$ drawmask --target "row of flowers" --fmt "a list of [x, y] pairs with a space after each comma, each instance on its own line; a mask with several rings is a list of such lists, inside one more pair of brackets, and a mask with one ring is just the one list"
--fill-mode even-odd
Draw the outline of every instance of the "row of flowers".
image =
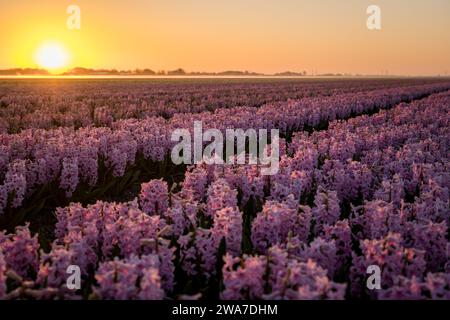
[[[291, 142], [282, 141], [279, 174], [272, 176], [262, 176], [257, 165], [224, 166], [199, 164], [189, 168], [181, 185], [171, 189], [164, 180], [152, 180], [142, 185], [139, 195], [133, 201], [121, 203], [99, 201], [87, 207], [77, 203], [56, 210], [55, 239], [47, 253], [41, 250], [37, 235], [32, 235], [27, 226], [19, 228], [12, 234], [0, 233], [0, 296], [12, 299], [25, 297], [43, 299], [62, 298], [144, 299], [219, 297], [223, 299], [338, 299], [367, 297], [377, 299], [450, 299], [450, 243], [448, 237], [448, 223], [450, 216], [448, 160], [450, 92], [446, 91], [408, 104], [404, 103], [372, 115], [332, 122], [327, 130], [295, 134]], [[79, 265], [82, 271], [84, 290], [73, 291], [66, 288], [66, 269], [69, 264]], [[381, 269], [381, 290], [369, 290], [366, 285], [367, 268], [374, 265]]]
[[82, 128], [78, 130], [63, 128], [49, 130], [31, 129], [14, 135], [6, 134], [0, 135], [0, 215], [6, 206], [17, 209], [32, 195], [45, 185], [56, 182], [69, 199], [80, 184], [89, 187], [97, 185], [99, 179], [108, 180], [105, 176], [122, 177], [128, 168], [136, 164], [136, 159], [142, 157], [146, 160], [171, 164], [167, 160], [175, 142], [171, 141], [171, 135], [175, 128], [194, 130], [193, 121], [202, 121], [204, 129], [215, 128], [223, 131], [227, 128], [256, 129], [270, 129], [277, 128], [289, 139], [293, 132], [326, 126], [331, 121], [392, 107], [400, 102], [413, 100], [430, 94], [448, 89], [450, 84], [440, 84], [395, 88], [317, 98], [308, 98], [273, 104], [267, 104], [258, 108], [238, 107], [194, 114], [177, 114], [169, 120], [158, 117], [150, 117], [143, 120], [130, 119], [117, 121], [109, 128]]
[[110, 126], [115, 120], [132, 118], [141, 119], [151, 116], [171, 117], [177, 113], [192, 113], [239, 106], [259, 107], [263, 104], [315, 96], [324, 96], [378, 89], [436, 82], [436, 80], [415, 79], [369, 80], [362, 81], [349, 79], [336, 81], [298, 81], [294, 80], [264, 81], [229, 81], [225, 82], [200, 80], [173, 82], [140, 80], [126, 82], [106, 81], [97, 82], [87, 81], [45, 82], [5, 81], [0, 84], [0, 133], [17, 133], [24, 129], [38, 128], [45, 129], [65, 127]]

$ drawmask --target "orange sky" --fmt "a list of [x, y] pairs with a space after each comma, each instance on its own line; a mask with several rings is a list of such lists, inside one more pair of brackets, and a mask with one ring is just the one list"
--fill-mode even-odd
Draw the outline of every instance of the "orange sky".
[[[248, 70], [269, 73], [284, 71], [346, 72], [368, 74], [379, 74], [387, 71], [391, 74], [417, 75], [450, 74], [450, 0], [444, 0], [223, 0], [129, 0], [125, 1], [109, 0], [0, 0], [0, 68], [23, 67], [36, 67], [35, 54], [43, 43], [54, 42], [63, 45], [70, 55], [68, 67], [81, 66], [95, 68], [113, 68], [124, 69], [145, 68], [170, 70], [179, 67], [192, 71]], [[382, 12], [382, 31], [369, 31], [366, 27], [366, 7], [371, 4], [380, 5]], [[71, 4], [77, 4], [81, 10], [81, 30], [68, 30], [66, 26], [66, 7]]]

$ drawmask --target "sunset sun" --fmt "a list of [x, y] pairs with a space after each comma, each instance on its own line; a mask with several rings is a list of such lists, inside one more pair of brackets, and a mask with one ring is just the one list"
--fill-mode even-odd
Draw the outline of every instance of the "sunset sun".
[[37, 50], [35, 54], [35, 61], [40, 67], [52, 70], [61, 69], [67, 67], [69, 58], [69, 54], [65, 48], [61, 44], [57, 43], [48, 43], [40, 46]]

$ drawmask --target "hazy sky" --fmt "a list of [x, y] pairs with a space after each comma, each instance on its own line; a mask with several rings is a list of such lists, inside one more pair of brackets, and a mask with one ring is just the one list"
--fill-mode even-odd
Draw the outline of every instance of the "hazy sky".
[[[71, 56], [69, 67], [78, 66], [97, 68], [110, 68], [129, 69], [149, 67], [153, 70], [183, 68], [189, 71], [247, 70], [270, 73], [289, 70], [293, 71], [342, 72], [377, 74], [388, 71], [392, 74], [420, 74], [424, 75], [450, 73], [450, 0], [219, 0], [26, 0], [0, 0], [0, 68], [19, 67], [37, 67], [33, 57], [41, 44], [50, 41], [62, 44]], [[366, 10], [371, 3], [381, 7], [382, 27], [381, 31], [369, 31], [366, 26], [367, 15]], [[77, 4], [81, 10], [81, 30], [68, 30], [66, 26], [67, 15], [66, 10], [69, 4]]]

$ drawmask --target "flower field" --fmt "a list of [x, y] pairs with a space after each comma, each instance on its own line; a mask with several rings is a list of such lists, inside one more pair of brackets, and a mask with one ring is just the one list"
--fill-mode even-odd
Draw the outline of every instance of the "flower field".
[[[231, 80], [0, 80], [0, 299], [278, 299], [450, 299], [450, 82], [438, 79], [389, 79]], [[261, 164], [229, 165], [206, 164], [176, 165], [169, 158], [174, 145], [170, 135], [177, 129], [193, 130], [195, 121], [202, 121], [204, 129], [279, 129], [279, 171], [274, 175], [261, 175]], [[67, 267], [77, 265], [81, 273], [81, 288], [74, 290], [67, 287]], [[380, 288], [373, 290], [367, 287], [368, 270], [372, 265], [381, 269]]]

